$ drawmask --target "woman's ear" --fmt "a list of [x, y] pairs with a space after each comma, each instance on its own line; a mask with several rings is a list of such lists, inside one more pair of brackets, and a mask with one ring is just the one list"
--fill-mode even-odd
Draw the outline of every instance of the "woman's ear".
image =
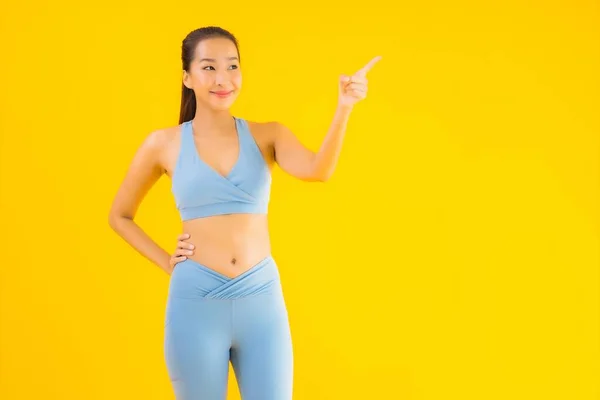
[[183, 79], [183, 83], [188, 89], [192, 89], [189, 83], [189, 75], [187, 71], [183, 70], [183, 76], [182, 81]]

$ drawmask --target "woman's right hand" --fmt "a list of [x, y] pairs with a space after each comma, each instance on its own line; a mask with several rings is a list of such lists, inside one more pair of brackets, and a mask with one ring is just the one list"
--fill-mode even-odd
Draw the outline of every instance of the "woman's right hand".
[[192, 255], [194, 252], [195, 245], [185, 242], [185, 240], [189, 239], [191, 235], [185, 233], [178, 236], [177, 246], [174, 253], [171, 257], [169, 263], [170, 268], [172, 272], [177, 264], [187, 259], [187, 256]]

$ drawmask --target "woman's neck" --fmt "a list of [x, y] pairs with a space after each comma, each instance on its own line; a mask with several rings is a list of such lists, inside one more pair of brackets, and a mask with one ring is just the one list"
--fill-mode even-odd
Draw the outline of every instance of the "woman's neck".
[[193, 119], [194, 132], [216, 133], [223, 132], [229, 132], [231, 129], [233, 120], [233, 116], [229, 110], [213, 110], [201, 107], [197, 107], [195, 115]]

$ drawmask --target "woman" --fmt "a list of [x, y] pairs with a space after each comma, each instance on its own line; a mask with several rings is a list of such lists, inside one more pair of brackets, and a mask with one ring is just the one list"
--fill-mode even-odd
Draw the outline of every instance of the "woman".
[[[135, 249], [170, 275], [169, 292], [166, 309], [164, 350], [169, 376], [178, 400], [221, 400], [226, 398], [229, 361], [233, 367], [243, 400], [284, 400], [292, 398], [293, 356], [288, 317], [279, 279], [277, 266], [271, 255], [267, 218], [272, 168], [275, 163], [292, 176], [305, 181], [326, 181], [333, 173], [340, 151], [348, 119], [355, 103], [366, 96], [367, 82], [365, 75], [379, 57], [352, 76], [342, 76], [339, 85], [339, 101], [332, 124], [319, 151], [315, 153], [304, 147], [290, 130], [278, 122], [258, 123], [233, 116], [229, 110], [241, 90], [242, 82], [240, 53], [237, 40], [230, 32], [218, 27], [205, 27], [189, 33], [182, 43], [183, 87], [179, 125], [154, 131], [148, 135], [138, 150], [116, 195], [109, 216], [110, 226]], [[134, 221], [136, 211], [144, 196], [164, 172], [172, 179], [172, 190], [186, 235], [181, 235], [175, 253], [170, 255], [148, 236]]]

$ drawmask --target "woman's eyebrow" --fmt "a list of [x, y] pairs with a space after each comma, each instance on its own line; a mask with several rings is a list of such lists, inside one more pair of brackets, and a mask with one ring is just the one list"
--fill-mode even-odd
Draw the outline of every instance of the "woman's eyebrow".
[[[216, 59], [212, 58], [203, 58], [198, 61], [202, 62], [203, 61], [216, 62]], [[234, 60], [238, 60], [238, 57], [234, 57], [236, 56], [232, 57], [229, 57], [225, 59], [230, 61]]]

